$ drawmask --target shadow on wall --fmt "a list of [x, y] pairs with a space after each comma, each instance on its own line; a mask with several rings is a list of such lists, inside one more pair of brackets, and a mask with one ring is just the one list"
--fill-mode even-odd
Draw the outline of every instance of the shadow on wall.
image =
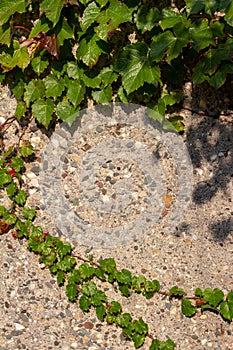
[[[199, 92], [200, 99], [202, 106], [206, 105], [211, 105], [211, 101], [216, 101], [211, 106], [216, 106], [221, 100], [224, 101], [222, 107], [218, 106], [217, 115], [213, 116], [200, 117], [199, 121], [195, 125], [190, 127], [187, 133], [187, 145], [194, 168], [197, 172], [200, 171], [202, 161], [207, 161], [212, 166], [212, 176], [207, 180], [199, 182], [194, 189], [193, 196], [194, 203], [201, 205], [207, 203], [211, 200], [218, 191], [222, 191], [226, 198], [226, 212], [220, 213], [227, 218], [221, 221], [217, 221], [209, 227], [213, 234], [214, 239], [218, 241], [224, 241], [233, 230], [233, 219], [228, 218], [229, 215], [233, 216], [233, 132], [233, 115], [228, 112], [233, 106], [233, 96], [230, 101], [229, 94], [233, 95], [233, 89], [229, 93], [227, 97], [226, 90], [223, 91], [209, 90], [210, 95], [208, 101], [208, 87], [204, 84], [202, 88], [206, 87], [205, 94], [201, 95], [201, 89]], [[224, 116], [218, 117], [224, 112], [229, 115], [224, 122]], [[195, 100], [195, 94], [197, 94], [197, 90], [193, 91], [193, 100]], [[208, 115], [208, 107], [204, 112]], [[202, 108], [196, 111], [200, 112]]]

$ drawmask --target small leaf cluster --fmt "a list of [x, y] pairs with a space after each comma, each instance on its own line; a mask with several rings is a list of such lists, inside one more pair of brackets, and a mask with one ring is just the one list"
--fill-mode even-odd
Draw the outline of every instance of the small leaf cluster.
[[[41, 0], [37, 1], [23, 0], [2, 0], [0, 10], [0, 80], [3, 82], [12, 81], [14, 96], [19, 100], [15, 114], [18, 119], [33, 115], [39, 123], [48, 128], [52, 122], [58, 120], [63, 121], [72, 120], [79, 110], [85, 108], [90, 100], [97, 104], [107, 103], [112, 101], [137, 103], [145, 105], [164, 115], [168, 107], [179, 103], [182, 98], [182, 83], [190, 78], [195, 85], [207, 81], [217, 89], [223, 85], [228, 75], [233, 73], [233, 8], [231, 0], [219, 1], [197, 0], [174, 1], [172, 6], [162, 2], [153, 3], [143, 0], [129, 1], [109, 0]], [[182, 130], [182, 123], [173, 120], [179, 131]]]

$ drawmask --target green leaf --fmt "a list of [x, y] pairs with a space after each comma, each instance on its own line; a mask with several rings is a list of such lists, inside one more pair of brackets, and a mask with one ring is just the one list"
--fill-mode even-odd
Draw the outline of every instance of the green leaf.
[[131, 285], [132, 278], [132, 274], [129, 270], [125, 269], [120, 270], [122, 271], [116, 273], [115, 276], [118, 282], [123, 283], [121, 284]]
[[43, 125], [44, 125], [47, 129], [52, 119], [52, 117], [54, 110], [54, 104], [52, 100], [50, 99], [42, 100], [44, 99], [40, 99], [33, 103], [32, 108], [32, 112], [36, 119]]
[[99, 279], [102, 281], [105, 281], [106, 280], [104, 272], [99, 268], [95, 268], [94, 275]]
[[100, 12], [100, 8], [95, 4], [97, 3], [93, 1], [86, 7], [83, 13], [83, 16], [81, 21], [80, 24], [82, 30], [85, 31], [88, 29], [91, 24], [95, 22]]
[[70, 79], [68, 83], [67, 97], [74, 107], [75, 108], [80, 104], [84, 97], [85, 93], [85, 86], [82, 81], [78, 80], [74, 80]]
[[27, 157], [33, 154], [34, 152], [33, 147], [29, 141], [24, 141], [23, 145], [19, 148], [19, 152], [21, 156], [26, 157]]
[[89, 311], [91, 304], [90, 300], [86, 297], [87, 296], [82, 295], [79, 300], [79, 306], [81, 310], [85, 312]]
[[108, 311], [111, 314], [116, 315], [121, 313], [122, 312], [122, 308], [119, 302], [114, 301], [113, 300], [110, 304]]
[[96, 307], [96, 314], [98, 319], [103, 320], [105, 315], [106, 315], [106, 309], [104, 305], [102, 304]]
[[119, 287], [118, 287], [120, 291], [123, 296], [128, 297], [130, 296], [130, 290], [128, 286], [126, 285], [119, 285]]
[[18, 204], [22, 206], [26, 203], [27, 197], [26, 192], [23, 190], [19, 190], [15, 197], [14, 196], [14, 201]]
[[96, 88], [100, 86], [101, 80], [99, 76], [91, 77], [90, 77], [85, 74], [84, 74], [82, 78], [83, 81], [85, 85], [92, 88]]
[[0, 11], [0, 26], [1, 26], [6, 22], [7, 22], [11, 15], [13, 15], [15, 12], [22, 13], [26, 11], [26, 7], [28, 3], [26, 0], [1, 0]]
[[168, 296], [171, 297], [175, 296], [176, 297], [181, 297], [185, 294], [184, 293], [183, 289], [182, 289], [177, 286], [172, 287], [169, 291]]
[[108, 0], [96, 0], [97, 3], [102, 7], [104, 7], [108, 2]]
[[61, 101], [63, 102], [59, 102], [56, 107], [56, 113], [59, 119], [62, 119], [60, 120], [65, 121], [70, 118], [70, 116], [74, 114], [75, 112], [75, 110], [73, 106], [67, 101]]
[[63, 17], [61, 24], [56, 27], [56, 36], [59, 47], [63, 45], [65, 40], [68, 39], [74, 39], [74, 33], [72, 29], [68, 24], [67, 19]]
[[208, 302], [211, 306], [216, 307], [219, 305], [219, 304], [223, 299], [224, 298], [224, 294], [220, 289], [216, 288], [213, 290], [209, 288], [206, 288], [203, 293], [203, 297], [206, 302]]
[[[104, 67], [99, 74], [98, 77], [102, 82], [103, 84], [103, 86], [107, 86], [113, 82], [117, 80], [118, 76], [113, 70], [113, 67], [111, 66], [109, 67]], [[97, 87], [96, 85], [95, 87]]]
[[36, 226], [32, 225], [30, 229], [29, 235], [31, 239], [36, 238], [37, 240], [37, 241], [41, 239], [43, 240], [44, 236], [42, 228], [40, 226]]
[[80, 275], [83, 278], [81, 279], [86, 279], [92, 277], [94, 275], [95, 271], [94, 267], [90, 266], [88, 263], [84, 263], [80, 265], [78, 271], [79, 269]]
[[230, 63], [225, 63], [224, 61], [223, 65], [221, 65], [214, 75], [210, 77], [209, 81], [208, 79], [210, 85], [214, 87], [215, 89], [219, 89], [225, 82], [227, 77], [227, 74], [233, 74], [233, 65]]
[[189, 31], [193, 40], [193, 47], [198, 51], [199, 51], [211, 45], [215, 46], [215, 42], [213, 39], [213, 34], [210, 28], [208, 20], [203, 19], [199, 19], [193, 23], [189, 29]]
[[186, 4], [187, 10], [189, 14], [194, 14], [199, 12], [204, 9], [204, 6], [205, 0], [185, 0]]
[[107, 298], [104, 292], [99, 290], [92, 296], [91, 297], [91, 301], [94, 306], [99, 306], [103, 303], [101, 302], [107, 302]]
[[182, 302], [181, 306], [182, 310], [182, 312], [185, 316], [190, 317], [191, 317], [196, 314], [197, 307], [193, 306], [190, 300], [188, 299], [183, 299]]
[[156, 280], [152, 280], [154, 281], [146, 281], [145, 284], [145, 290], [146, 292], [150, 292], [155, 293], [153, 292], [158, 292], [160, 288], [160, 283]]
[[46, 17], [53, 23], [54, 27], [59, 20], [61, 12], [62, 9], [65, 4], [66, 3], [62, 0], [43, 0], [41, 4], [40, 5], [41, 10], [45, 13]]
[[44, 72], [44, 70], [48, 67], [49, 63], [48, 59], [46, 57], [42, 56], [37, 56], [39, 57], [36, 57], [31, 60], [31, 64], [34, 71], [38, 76], [42, 73]]
[[153, 44], [152, 42], [150, 56], [153, 61], [160, 62], [161, 60], [165, 55], [168, 48], [174, 43], [175, 39], [172, 33], [173, 32], [167, 31], [163, 33], [155, 36], [151, 39], [153, 39]]
[[15, 183], [13, 182], [12, 182], [7, 186], [6, 190], [7, 188], [7, 193], [10, 198], [16, 193], [17, 189], [17, 187]]
[[203, 297], [203, 292], [200, 288], [196, 288], [195, 292], [195, 296], [199, 297]]
[[4, 222], [9, 225], [14, 224], [16, 223], [17, 219], [17, 217], [13, 214], [8, 213], [10, 212], [5, 212], [3, 218]]
[[220, 313], [223, 318], [231, 322], [233, 318], [233, 303], [232, 301], [228, 301], [226, 302], [222, 302], [220, 305]]
[[183, 122], [183, 117], [179, 116], [173, 116], [168, 118], [168, 121], [171, 122], [177, 132], [179, 133], [184, 131], [185, 125]]
[[17, 106], [15, 112], [15, 117], [18, 118], [19, 118], [25, 115], [27, 109], [26, 105], [23, 101], [19, 101], [17, 104]]
[[146, 279], [144, 275], [140, 275], [138, 276], [133, 276], [132, 281], [132, 288], [136, 290], [136, 292], [141, 293], [144, 288], [146, 281]]
[[1, 205], [0, 206], [0, 216], [2, 217], [6, 211], [5, 207]]
[[159, 341], [157, 338], [156, 340], [152, 340], [151, 346], [150, 346], [149, 350], [174, 350], [176, 346], [174, 342], [170, 339], [169, 339], [166, 341]]
[[101, 90], [95, 91], [92, 92], [92, 96], [94, 100], [95, 101], [99, 104], [102, 104], [110, 102], [112, 98], [112, 89], [110, 85], [105, 88]]
[[45, 92], [46, 97], [54, 97], [56, 98], [61, 95], [64, 89], [65, 85], [64, 80], [61, 78], [57, 79], [56, 75], [51, 74], [44, 78], [43, 81], [46, 89]]
[[131, 315], [128, 313], [123, 313], [125, 314], [121, 314], [117, 315], [115, 323], [122, 328], [124, 328], [128, 327], [130, 322], [132, 319]]
[[64, 284], [65, 278], [65, 273], [61, 271], [58, 271], [57, 276], [57, 284], [60, 285]]
[[133, 321], [135, 331], [139, 334], [146, 335], [147, 335], [148, 331], [148, 325], [141, 319], [143, 318], [139, 318], [138, 320]]
[[134, 346], [136, 349], [142, 346], [145, 340], [145, 336], [143, 335], [141, 335], [137, 333], [135, 333], [134, 335], [133, 333], [132, 339], [134, 343]]
[[16, 84], [18, 85], [15, 85], [13, 89], [13, 93], [15, 97], [15, 98], [19, 100], [23, 95], [24, 91], [24, 84], [23, 80], [21, 80]]
[[36, 214], [36, 209], [34, 208], [24, 207], [22, 211], [23, 216], [27, 219], [29, 220], [33, 220], [35, 218]]
[[76, 53], [77, 60], [81, 59], [87, 66], [92, 67], [96, 64], [98, 60], [101, 53], [105, 52], [105, 51], [102, 47], [100, 38], [95, 34], [91, 34], [84, 37], [79, 44], [79, 46]]
[[29, 38], [30, 39], [34, 37], [40, 33], [42, 32], [46, 33], [48, 32], [50, 28], [49, 27], [48, 20], [46, 19], [39, 19], [36, 23], [34, 27], [32, 29], [30, 33]]
[[3, 52], [0, 56], [0, 62], [4, 72], [10, 71], [11, 70], [17, 66], [23, 70], [28, 66], [30, 62], [30, 58], [27, 47], [19, 47], [19, 42], [15, 41], [14, 42], [14, 51], [13, 56], [5, 52]]
[[228, 302], [232, 302], [233, 304], [233, 291], [232, 291], [230, 292], [229, 292], [226, 298]]
[[160, 80], [160, 70], [158, 66], [153, 64], [148, 56], [148, 47], [146, 43], [140, 42], [141, 43], [136, 43], [126, 46], [117, 58], [115, 67], [118, 72], [122, 75], [122, 80], [123, 86], [127, 93], [128, 94], [136, 90], [146, 82], [153, 84], [158, 84]]
[[24, 95], [24, 101], [26, 102], [26, 106], [29, 107], [30, 103], [44, 96], [45, 91], [44, 89], [44, 85], [42, 81], [43, 80], [37, 80], [33, 79], [32, 81], [31, 79], [27, 86], [26, 84]]
[[68, 277], [68, 282], [71, 283], [80, 283], [82, 281], [79, 270], [75, 269], [73, 269]]
[[173, 28], [173, 32], [175, 36], [175, 39], [170, 46], [167, 51], [167, 62], [170, 64], [173, 59], [179, 56], [182, 50], [187, 44], [190, 40], [190, 35], [183, 23], [177, 23]]
[[164, 8], [162, 11], [162, 20], [160, 21], [160, 25], [163, 30], [167, 29], [168, 28], [172, 28], [177, 24], [181, 24], [186, 25], [188, 22], [188, 20], [185, 12], [181, 14], [181, 13], [175, 11], [170, 7], [168, 8]]
[[7, 172], [7, 169], [0, 169], [0, 188], [3, 188], [4, 186], [5, 185], [12, 182], [12, 175], [11, 177], [10, 173]]
[[76, 261], [75, 258], [73, 258], [69, 256], [65, 256], [64, 258], [60, 260], [57, 264], [57, 267], [59, 270], [67, 272], [67, 271], [71, 271], [72, 268], [76, 265]]
[[59, 240], [56, 244], [56, 247], [59, 255], [62, 260], [64, 256], [71, 253], [72, 249], [71, 244], [69, 243], [63, 243], [63, 242]]
[[224, 17], [225, 21], [232, 27], [233, 27], [233, 2], [231, 1], [230, 0], [229, 5], [227, 8], [226, 13]]
[[11, 41], [11, 33], [10, 26], [8, 25], [4, 25], [0, 27], [0, 43], [3, 44], [7, 45], [9, 48]]
[[156, 26], [158, 25], [158, 21], [160, 17], [160, 13], [158, 9], [156, 7], [150, 8], [149, 8], [145, 6], [141, 6], [135, 16], [136, 24], [137, 28], [143, 33], [144, 33], [151, 30]]
[[114, 259], [112, 258], [107, 258], [103, 260], [101, 260], [99, 261], [100, 267], [103, 271], [109, 274], [113, 274], [115, 272], [116, 268], [116, 263]]
[[94, 296], [96, 294], [97, 290], [96, 285], [93, 281], [90, 281], [82, 285], [82, 293], [87, 296], [89, 297], [90, 296]]
[[20, 172], [20, 170], [24, 167], [24, 163], [22, 159], [19, 157], [12, 157], [11, 159], [11, 163], [10, 163], [12, 168], [16, 171], [14, 172]]
[[95, 28], [95, 31], [102, 40], [106, 41], [108, 37], [108, 32], [110, 32], [118, 28], [119, 25], [125, 22], [132, 21], [132, 15], [130, 11], [126, 5], [117, 1], [115, 2], [110, 2], [109, 6], [105, 11], [101, 11], [101, 12], [97, 20], [99, 24], [99, 26]]
[[79, 68], [76, 62], [68, 62], [67, 67], [67, 74], [69, 78], [74, 78], [72, 79], [79, 80], [83, 75], [83, 70]]
[[75, 284], [70, 284], [70, 283], [66, 285], [66, 290], [65, 292], [67, 296], [70, 301], [74, 301], [77, 297], [78, 293], [77, 288]]

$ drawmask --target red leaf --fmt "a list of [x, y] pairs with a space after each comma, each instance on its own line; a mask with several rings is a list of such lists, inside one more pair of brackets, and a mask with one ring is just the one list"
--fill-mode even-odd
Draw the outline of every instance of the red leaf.
[[50, 54], [54, 56], [58, 59], [59, 57], [59, 49], [58, 42], [57, 42], [55, 34], [52, 34], [52, 36], [47, 36], [45, 35], [41, 38], [40, 43], [38, 47], [38, 49], [42, 49], [45, 48]]

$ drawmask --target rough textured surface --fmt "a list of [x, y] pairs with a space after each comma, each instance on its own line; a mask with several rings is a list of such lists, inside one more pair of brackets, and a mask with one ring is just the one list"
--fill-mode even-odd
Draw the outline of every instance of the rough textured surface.
[[[168, 234], [164, 230], [162, 226], [150, 231], [144, 238], [129, 245], [113, 249], [95, 249], [78, 245], [74, 249], [83, 256], [92, 253], [95, 259], [112, 256], [116, 259], [119, 268], [128, 268], [135, 274], [143, 273], [147, 278], [156, 278], [161, 282], [162, 290], [167, 290], [174, 285], [184, 288], [187, 293], [192, 295], [196, 287], [205, 288], [220, 288], [225, 292], [233, 290], [232, 266], [233, 262], [233, 147], [233, 114], [221, 115], [217, 118], [196, 114], [191, 115], [190, 111], [183, 109], [186, 128], [183, 138], [189, 150], [194, 169], [194, 189], [192, 203], [178, 228]], [[128, 350], [134, 349], [133, 345], [122, 337], [120, 329], [101, 323], [96, 317], [94, 311], [84, 315], [75, 303], [68, 302], [64, 292], [64, 287], [59, 288], [54, 279], [47, 270], [41, 268], [38, 263], [38, 257], [27, 251], [25, 241], [14, 240], [10, 234], [0, 236], [0, 264], [1, 270], [0, 293], [0, 350], [15, 350], [19, 349], [36, 350], [46, 349], [111, 350]], [[110, 300], [118, 300], [122, 303], [124, 311], [129, 311], [135, 317], [142, 317], [149, 325], [151, 335], [164, 340], [169, 337], [175, 341], [179, 350], [201, 350], [205, 349], [220, 350], [232, 350], [233, 338], [233, 325], [223, 321], [220, 316], [207, 312], [197, 315], [191, 319], [185, 318], [180, 311], [179, 301], [170, 302], [168, 298], [157, 296], [148, 301], [138, 294], [126, 299], [114, 290], [113, 286], [106, 284], [105, 289]], [[42, 206], [38, 178], [41, 161], [39, 155], [33, 164], [29, 164], [24, 180], [29, 194], [28, 204]], [[25, 138], [30, 138], [38, 154], [48, 140], [46, 135], [37, 130], [36, 124], [32, 124], [26, 132]], [[1, 93], [0, 114], [1, 120], [13, 114], [14, 102], [3, 88]], [[56, 234], [52, 222], [38, 211], [37, 223], [52, 234]], [[9, 141], [14, 139], [15, 125], [8, 129]], [[191, 107], [188, 85], [185, 108]], [[147, 341], [141, 349], [148, 350], [149, 345]], [[2, 196], [1, 203], [7, 199]]]

